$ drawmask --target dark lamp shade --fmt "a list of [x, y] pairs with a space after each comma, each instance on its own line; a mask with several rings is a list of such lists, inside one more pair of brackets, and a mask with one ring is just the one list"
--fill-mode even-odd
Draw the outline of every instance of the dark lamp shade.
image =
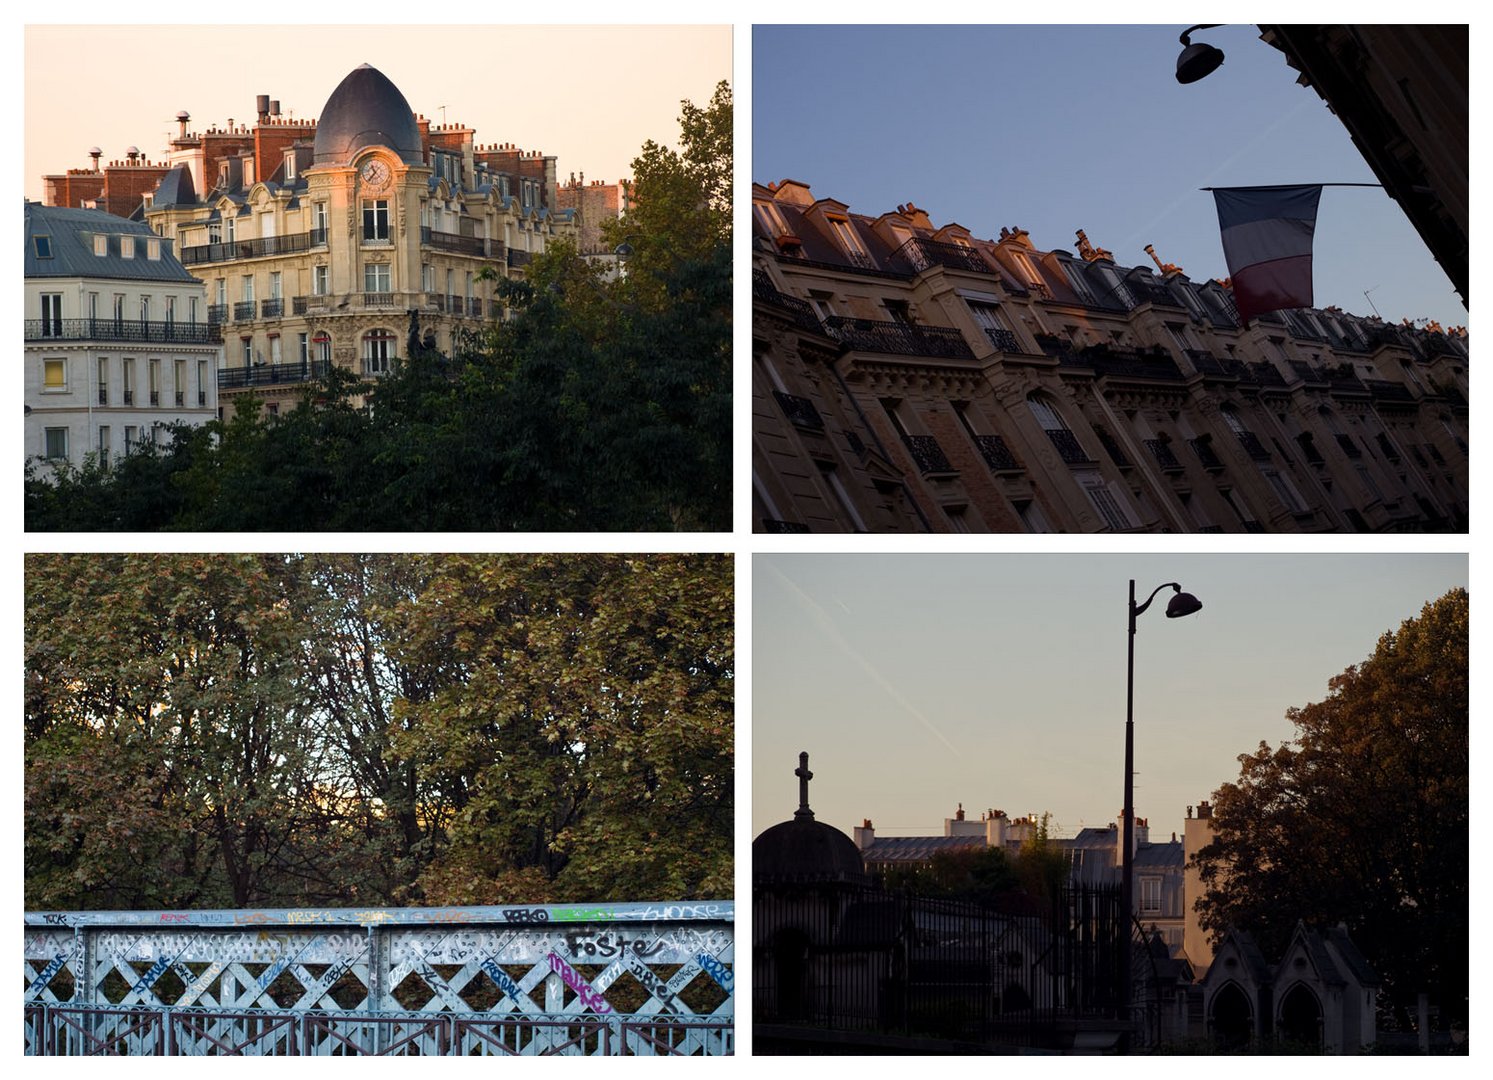
[[1176, 78], [1179, 83], [1186, 84], [1195, 82], [1209, 75], [1221, 65], [1225, 57], [1222, 51], [1210, 45], [1200, 42], [1189, 44], [1181, 53], [1177, 62]]
[[1167, 607], [1166, 618], [1179, 618], [1195, 613], [1202, 608], [1201, 602], [1192, 594], [1184, 592], [1178, 592], [1171, 599]]

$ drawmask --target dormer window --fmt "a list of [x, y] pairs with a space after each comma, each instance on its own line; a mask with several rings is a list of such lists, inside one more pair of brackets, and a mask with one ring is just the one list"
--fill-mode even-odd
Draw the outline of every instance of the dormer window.
[[296, 160], [294, 148], [285, 151], [283, 162], [283, 172], [285, 181], [290, 182], [296, 178]]
[[36, 257], [40, 259], [49, 259], [53, 257], [51, 241], [50, 236], [44, 235], [38, 235], [33, 237], [33, 246]]
[[852, 264], [865, 267], [871, 267], [873, 263], [851, 222], [847, 218], [838, 215], [827, 217], [837, 240]]
[[122, 236], [120, 239], [120, 254], [123, 259], [133, 259], [134, 255], [134, 237], [130, 236]]
[[153, 237], [148, 239], [146, 244], [148, 260], [157, 261], [161, 258], [161, 242], [159, 238]]
[[108, 254], [108, 236], [99, 234], [93, 237], [93, 250], [96, 257], [106, 257]]

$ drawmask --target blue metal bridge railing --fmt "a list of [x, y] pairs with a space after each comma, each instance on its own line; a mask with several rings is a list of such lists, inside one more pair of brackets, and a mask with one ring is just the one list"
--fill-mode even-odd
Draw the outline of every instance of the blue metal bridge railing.
[[25, 914], [25, 1048], [27, 1054], [232, 1055], [520, 1055], [730, 1054], [734, 1047], [734, 903], [729, 901], [502, 907], [324, 909], [176, 912], [29, 912]]

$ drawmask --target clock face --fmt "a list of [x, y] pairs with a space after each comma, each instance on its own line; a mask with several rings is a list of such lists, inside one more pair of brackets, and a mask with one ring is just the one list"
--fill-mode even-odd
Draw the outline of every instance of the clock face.
[[388, 167], [384, 162], [375, 159], [364, 164], [361, 170], [361, 175], [365, 184], [375, 187], [381, 187], [390, 179], [390, 172]]

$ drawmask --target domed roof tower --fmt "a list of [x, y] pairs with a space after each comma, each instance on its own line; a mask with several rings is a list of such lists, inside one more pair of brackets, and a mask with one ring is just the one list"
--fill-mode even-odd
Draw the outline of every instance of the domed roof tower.
[[808, 769], [808, 753], [799, 753], [799, 767], [795, 772], [800, 782], [800, 806], [792, 819], [768, 828], [752, 842], [753, 883], [789, 882], [843, 882], [849, 884], [861, 884], [867, 881], [863, 860], [854, 842], [841, 831], [816, 821], [807, 801], [807, 785], [813, 774]]
[[316, 128], [313, 153], [314, 165], [346, 165], [358, 151], [368, 146], [382, 146], [394, 151], [405, 164], [425, 164], [419, 125], [403, 94], [385, 75], [365, 63], [345, 77], [328, 99]]

